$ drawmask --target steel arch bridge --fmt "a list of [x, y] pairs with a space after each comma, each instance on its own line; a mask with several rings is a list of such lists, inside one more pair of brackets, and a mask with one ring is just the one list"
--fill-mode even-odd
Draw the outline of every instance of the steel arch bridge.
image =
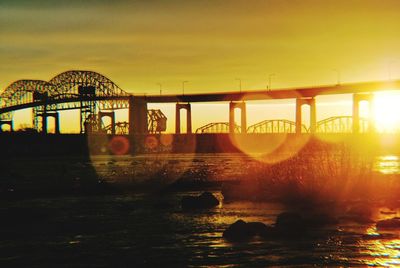
[[[280, 119], [278, 120], [265, 120], [248, 127], [247, 129], [247, 133], [295, 133], [296, 131], [296, 123], [293, 121], [288, 120], [284, 119]], [[302, 125], [302, 132], [308, 133], [309, 129], [304, 125]]]
[[45, 116], [51, 112], [56, 112], [61, 110], [80, 109], [81, 113], [81, 133], [84, 129], [84, 125], [86, 121], [96, 121], [95, 116], [97, 111], [104, 110], [111, 110], [128, 108], [128, 98], [129, 94], [122, 90], [113, 82], [103, 75], [93, 71], [71, 70], [57, 75], [48, 81], [38, 80], [18, 80], [9, 85], [0, 95], [0, 120], [4, 121], [12, 119], [13, 113], [18, 110], [29, 108], [33, 108], [34, 127], [38, 130], [40, 121], [42, 121], [42, 129], [45, 124]]
[[[203, 133], [229, 133], [229, 123], [227, 122], [216, 122], [214, 123], [210, 123], [199, 128], [197, 128], [196, 133], [202, 134]], [[235, 133], [240, 133], [241, 131], [240, 127], [236, 125], [235, 126]]]
[[[337, 116], [333, 117], [330, 117], [323, 120], [317, 122], [316, 131], [318, 133], [352, 133], [353, 131], [353, 117], [351, 116]], [[364, 133], [369, 131], [369, 123], [368, 119], [364, 118], [360, 118], [360, 132]]]

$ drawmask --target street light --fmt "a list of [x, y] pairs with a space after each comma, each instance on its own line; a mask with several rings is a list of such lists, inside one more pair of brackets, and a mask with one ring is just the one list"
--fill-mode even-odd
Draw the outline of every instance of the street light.
[[239, 81], [239, 89], [241, 93], [242, 90], [242, 80], [239, 78], [234, 79]]
[[392, 80], [392, 66], [398, 62], [391, 60], [393, 61], [391, 61], [387, 64], [388, 74], [388, 79], [391, 80]]
[[341, 78], [340, 80], [341, 77], [340, 74], [340, 70], [336, 69], [333, 69], [334, 73], [335, 71], [337, 75], [337, 85], [341, 84], [340, 83]]
[[271, 83], [272, 77], [276, 75], [275, 73], [272, 73], [268, 75], [268, 89], [271, 90]]
[[183, 81], [182, 84], [182, 91], [184, 96], [185, 92], [185, 90], [184, 92], [185, 88], [185, 83], [188, 83], [190, 81]]
[[157, 85], [159, 85], [160, 96], [161, 94], [162, 96], [162, 84], [161, 83], [157, 83]]

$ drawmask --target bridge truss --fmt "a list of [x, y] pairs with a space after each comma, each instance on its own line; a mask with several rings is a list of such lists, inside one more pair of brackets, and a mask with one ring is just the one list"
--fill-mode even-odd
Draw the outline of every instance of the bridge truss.
[[[325, 119], [318, 122], [317, 123], [316, 132], [319, 133], [352, 133], [353, 131], [353, 120], [352, 116], [336, 116], [334, 117], [330, 117]], [[364, 118], [360, 118], [359, 127], [361, 128], [359, 129], [361, 133], [364, 133], [369, 131], [369, 124], [368, 119]]]
[[113, 129], [115, 126], [115, 134], [120, 135], [127, 135], [129, 132], [129, 122], [124, 121], [122, 122], [117, 122], [114, 127], [112, 124], [111, 124], [102, 127], [102, 131], [103, 133], [112, 134]]
[[[229, 133], [229, 123], [227, 122], [218, 122], [214, 123], [210, 123], [201, 127], [196, 130], [196, 133]], [[241, 130], [240, 126], [235, 125], [235, 133], [240, 133], [241, 131]]]
[[[284, 119], [280, 120], [265, 120], [248, 127], [247, 129], [247, 133], [296, 133], [296, 122]], [[353, 120], [352, 116], [336, 116], [334, 117], [330, 117], [317, 122], [316, 133], [352, 133], [353, 129]], [[196, 130], [196, 133], [229, 133], [229, 123], [225, 122], [221, 122], [217, 123], [210, 123], [201, 127]], [[369, 124], [368, 119], [364, 118], [360, 118], [360, 132], [365, 133], [369, 131]], [[310, 128], [307, 128], [303, 123], [302, 128], [302, 133], [310, 133]], [[235, 133], [240, 133], [240, 127], [236, 125], [235, 129]]]
[[26, 108], [33, 108], [33, 122], [34, 128], [40, 131], [40, 127], [43, 127], [47, 114], [64, 110], [79, 109], [81, 116], [81, 132], [83, 132], [85, 123], [95, 121], [95, 116], [98, 111], [128, 108], [128, 98], [129, 94], [119, 88], [116, 84], [106, 77], [96, 72], [77, 70], [63, 72], [48, 81], [38, 80], [18, 80], [7, 87], [0, 95], [0, 121], [12, 120], [14, 111]]
[[[248, 133], [295, 133], [296, 131], [296, 123], [292, 121], [283, 119], [279, 119], [281, 120], [265, 120], [248, 127], [247, 132]], [[302, 132], [308, 133], [309, 129], [304, 125], [302, 125]]]

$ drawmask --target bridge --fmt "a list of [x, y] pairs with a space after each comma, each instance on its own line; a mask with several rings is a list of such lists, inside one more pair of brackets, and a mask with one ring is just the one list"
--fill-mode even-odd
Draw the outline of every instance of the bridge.
[[[79, 109], [80, 113], [80, 133], [99, 132], [114, 134], [137, 134], [160, 133], [166, 130], [166, 117], [161, 110], [147, 108], [149, 103], [176, 103], [175, 133], [180, 134], [180, 126], [181, 122], [180, 113], [182, 109], [186, 111], [186, 117], [187, 133], [192, 133], [191, 103], [200, 102], [229, 102], [229, 122], [211, 123], [198, 129], [196, 133], [298, 133], [359, 133], [373, 130], [373, 120], [360, 118], [359, 109], [359, 103], [364, 100], [370, 105], [373, 98], [373, 92], [400, 89], [400, 80], [356, 83], [270, 90], [244, 90], [240, 92], [224, 92], [193, 94], [141, 96], [127, 93], [105, 76], [96, 72], [80, 70], [71, 70], [57, 75], [48, 81], [40, 80], [19, 80], [12, 83], [0, 94], [0, 130], [3, 125], [8, 125], [11, 131], [13, 130], [13, 113], [19, 110], [31, 108], [33, 116], [32, 126], [37, 132], [47, 133], [47, 117], [54, 117], [55, 133], [59, 133], [59, 112], [63, 110]], [[255, 100], [272, 100], [274, 99], [296, 99], [296, 121], [280, 120], [266, 120], [247, 128], [246, 101]], [[353, 94], [353, 112], [351, 116], [329, 118], [316, 122], [316, 95]], [[115, 122], [115, 111], [120, 109], [128, 109], [129, 122]], [[310, 112], [309, 117], [310, 127], [306, 128], [302, 122], [302, 105], [310, 105]], [[240, 109], [240, 126], [235, 125], [234, 112], [236, 108]], [[103, 117], [108, 117], [112, 120], [110, 125], [104, 126]]]

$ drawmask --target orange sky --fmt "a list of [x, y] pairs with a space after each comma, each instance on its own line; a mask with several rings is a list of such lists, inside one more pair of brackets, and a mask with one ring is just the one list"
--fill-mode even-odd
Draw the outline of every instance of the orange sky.
[[[191, 1], [131, 1], [117, 0], [83, 1], [73, 0], [67, 1], [1, 0], [0, 5], [0, 88], [3, 89], [14, 80], [27, 78], [47, 80], [60, 72], [71, 69], [91, 69], [107, 76], [128, 92], [154, 94], [160, 92], [157, 83], [162, 83], [164, 93], [181, 93], [183, 80], [189, 81], [185, 87], [185, 92], [197, 92], [238, 90], [238, 81], [234, 78], [242, 78], [242, 89], [264, 89], [268, 83], [268, 74], [275, 73], [272, 79], [272, 88], [336, 83], [340, 71], [340, 82], [351, 82], [398, 78], [400, 74], [399, 1], [367, 1], [309, 1], [305, 0], [279, 1]], [[265, 116], [275, 116], [295, 114], [290, 106], [274, 102], [274, 106], [265, 112]], [[322, 108], [322, 113], [337, 112], [344, 111], [333, 104], [328, 108]], [[215, 116], [224, 120], [225, 109], [221, 108]]]

